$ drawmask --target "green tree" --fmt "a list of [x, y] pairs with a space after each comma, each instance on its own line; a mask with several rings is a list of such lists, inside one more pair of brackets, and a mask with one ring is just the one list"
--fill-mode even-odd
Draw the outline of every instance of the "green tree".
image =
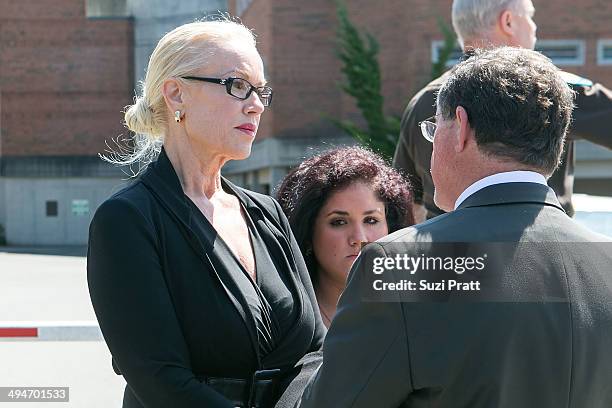
[[437, 21], [438, 26], [444, 37], [444, 41], [443, 46], [438, 55], [438, 61], [432, 64], [431, 77], [432, 80], [441, 76], [447, 69], [446, 64], [454, 51], [457, 44], [457, 38], [453, 30], [438, 16]]
[[363, 36], [349, 19], [347, 9], [343, 2], [337, 1], [337, 15], [339, 23], [338, 34], [338, 56], [342, 62], [342, 72], [345, 77], [345, 81], [339, 85], [345, 92], [354, 98], [367, 124], [367, 129], [362, 129], [350, 120], [333, 120], [336, 124], [362, 144], [379, 153], [388, 160], [392, 158], [399, 133], [400, 118], [384, 115], [384, 99], [381, 92], [381, 76], [377, 56], [379, 49], [379, 45], [375, 38], [367, 32]]
[[[392, 159], [399, 134], [401, 118], [393, 115], [384, 115], [384, 100], [381, 90], [381, 77], [380, 68], [377, 57], [379, 50], [379, 45], [376, 39], [369, 33], [362, 34], [349, 18], [346, 6], [341, 0], [336, 1], [338, 23], [338, 47], [337, 54], [341, 61], [344, 80], [340, 85], [341, 89], [354, 98], [359, 109], [366, 123], [367, 128], [363, 129], [350, 120], [339, 120], [331, 118], [334, 123], [354, 138], [361, 144], [379, 153], [388, 161]], [[432, 77], [436, 78], [446, 70], [446, 64], [456, 45], [456, 39], [453, 31], [439, 18], [438, 24], [444, 36], [444, 46], [440, 53], [438, 62], [432, 65]]]

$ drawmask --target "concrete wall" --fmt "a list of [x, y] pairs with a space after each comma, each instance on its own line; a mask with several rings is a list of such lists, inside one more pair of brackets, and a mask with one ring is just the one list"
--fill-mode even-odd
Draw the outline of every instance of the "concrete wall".
[[127, 0], [86, 0], [86, 15], [90, 18], [103, 18], [124, 17], [129, 16], [128, 5]]
[[118, 18], [131, 17], [134, 23], [134, 68], [133, 79], [136, 87], [144, 77], [150, 56], [157, 43], [162, 36], [173, 29], [185, 23], [192, 22], [218, 12], [228, 12], [227, 0], [183, 0], [179, 1], [159, 0], [86, 0], [86, 12], [88, 18]]
[[586, 141], [578, 141], [576, 144], [576, 165], [574, 191], [576, 193], [585, 193], [595, 195], [612, 195], [612, 151]]
[[352, 145], [356, 144], [354, 139], [339, 132], [335, 132], [326, 136], [294, 139], [282, 138], [268, 138], [260, 140], [253, 144], [250, 157], [245, 160], [227, 162], [221, 173], [237, 184], [250, 189], [267, 194], [273, 194], [283, 178], [293, 166], [314, 155], [334, 147]]
[[5, 191], [5, 180], [0, 177], [0, 227], [1, 225], [0, 232], [0, 242], [3, 242], [3, 240], [6, 236], [6, 214]]
[[150, 55], [160, 38], [165, 34], [180, 25], [203, 18], [212, 13], [227, 11], [227, 0], [183, 0], [179, 1], [157, 0], [127, 0], [128, 13], [134, 18], [134, 80], [136, 84], [143, 79]]
[[[89, 223], [97, 207], [107, 198], [122, 187], [125, 183], [119, 178], [4, 178], [0, 183], [4, 183], [6, 194], [0, 204], [6, 207], [8, 215], [4, 223], [8, 245], [87, 245]], [[89, 211], [82, 214], [73, 213], [72, 200], [88, 200]], [[58, 213], [56, 217], [46, 217], [46, 204], [47, 200], [54, 200], [58, 202]]]
[[575, 174], [576, 178], [598, 179], [607, 178], [607, 179], [612, 178], [612, 151], [605, 148], [586, 141], [578, 141], [576, 144], [576, 160], [579, 165], [577, 165]]

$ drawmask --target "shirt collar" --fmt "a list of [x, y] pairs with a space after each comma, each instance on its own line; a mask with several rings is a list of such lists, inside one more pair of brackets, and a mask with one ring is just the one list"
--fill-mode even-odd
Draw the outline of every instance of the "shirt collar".
[[526, 182], [547, 185], [545, 177], [539, 173], [531, 171], [511, 171], [509, 172], [504, 172], [491, 175], [481, 179], [472, 184], [466, 189], [462, 193], [457, 199], [454, 208], [456, 210], [463, 201], [476, 192], [486, 187], [493, 185], [507, 183]]

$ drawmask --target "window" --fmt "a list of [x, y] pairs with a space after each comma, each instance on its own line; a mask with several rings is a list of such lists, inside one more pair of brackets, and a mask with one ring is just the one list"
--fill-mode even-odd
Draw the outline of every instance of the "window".
[[46, 216], [49, 217], [57, 217], [58, 215], [58, 202], [56, 201], [46, 201]]
[[612, 65], [612, 39], [602, 39], [597, 42], [597, 65]]
[[[578, 40], [542, 40], [537, 42], [535, 49], [550, 58], [554, 64], [559, 65], [573, 66], [584, 65], [585, 61], [585, 45], [584, 41]], [[605, 60], [604, 64], [612, 64], [612, 40], [600, 40], [601, 46], [599, 47], [601, 51], [598, 50], [598, 54], [603, 56], [597, 60]], [[447, 67], [451, 67], [459, 62], [462, 56], [462, 51], [459, 45], [457, 44], [446, 64]], [[432, 41], [432, 62], [435, 63], [439, 60], [440, 53], [444, 46], [444, 41]]]
[[[462, 50], [458, 44], [457, 44], [446, 63], [446, 67], [451, 67], [459, 62], [462, 56]], [[431, 52], [432, 58], [432, 62], [434, 63], [438, 62], [440, 54], [444, 46], [444, 41], [432, 41], [432, 48]]]
[[550, 58], [555, 65], [560, 65], [573, 66], [584, 65], [585, 61], [585, 45], [584, 41], [576, 40], [541, 40], [536, 43], [535, 49]]

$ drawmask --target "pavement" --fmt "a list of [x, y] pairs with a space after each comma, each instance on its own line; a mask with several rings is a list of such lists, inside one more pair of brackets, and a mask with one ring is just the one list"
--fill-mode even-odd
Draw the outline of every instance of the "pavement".
[[20, 403], [0, 402], [0, 407], [24, 408], [28, 407], [53, 408], [65, 407], [72, 408], [120, 408], [122, 404], [123, 389], [125, 385], [124, 377], [116, 375], [112, 370], [110, 354], [104, 342], [74, 342], [70, 341], [42, 342], [10, 341], [0, 343], [0, 387], [69, 387], [69, 402], [36, 402]]
[[80, 257], [85, 257], [87, 254], [87, 245], [80, 245], [78, 246], [0, 246], [0, 253], [30, 254], [47, 255], [71, 256]]
[[[120, 407], [125, 383], [124, 379], [113, 372], [111, 365], [111, 357], [106, 345], [101, 339], [87, 289], [85, 247], [51, 247], [37, 248], [15, 247], [0, 247], [0, 387], [69, 387], [70, 402], [54, 402], [51, 406], [46, 402], [0, 402], [0, 407], [43, 407], [102, 408]], [[6, 337], [17, 334], [21, 337]]]
[[95, 315], [89, 297], [86, 278], [86, 258], [74, 256], [46, 255], [0, 252], [0, 321], [48, 321], [52, 320], [65, 321], [96, 321]]

